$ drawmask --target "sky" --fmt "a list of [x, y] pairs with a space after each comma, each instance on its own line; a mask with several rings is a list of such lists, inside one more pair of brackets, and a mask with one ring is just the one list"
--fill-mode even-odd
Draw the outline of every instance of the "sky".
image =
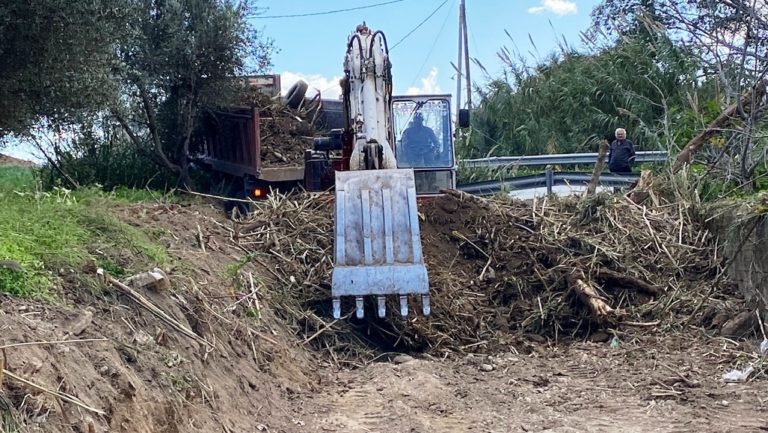
[[[310, 84], [310, 95], [320, 91], [324, 98], [338, 98], [338, 79], [343, 75], [343, 61], [347, 38], [363, 20], [368, 28], [385, 32], [390, 50], [395, 94], [434, 93], [456, 93], [455, 71], [450, 62], [457, 63], [459, 0], [325, 0], [258, 0], [256, 6], [262, 10], [251, 21], [264, 35], [273, 39], [280, 51], [273, 56], [273, 73], [280, 73], [284, 91], [300, 78]], [[497, 76], [503, 68], [497, 54], [502, 45], [520, 52], [531, 59], [542, 58], [557, 48], [558, 41], [564, 38], [572, 46], [581, 46], [580, 33], [590, 26], [590, 13], [600, 0], [465, 0], [468, 32], [468, 49], [471, 57], [477, 59], [491, 75]], [[487, 79], [481, 69], [471, 62], [470, 76], [473, 82], [482, 85]], [[320, 13], [362, 7], [367, 8], [337, 13]], [[301, 17], [285, 17], [300, 14], [313, 14]]]

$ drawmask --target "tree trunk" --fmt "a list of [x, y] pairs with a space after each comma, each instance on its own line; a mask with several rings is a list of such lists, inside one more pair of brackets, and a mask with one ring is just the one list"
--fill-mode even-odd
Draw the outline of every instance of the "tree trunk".
[[[631, 191], [626, 195], [634, 204], [639, 204], [646, 200], [652, 193], [653, 179], [651, 171], [647, 170], [643, 170], [637, 183]], [[658, 202], [653, 204], [658, 205]]]
[[149, 93], [144, 85], [138, 80], [136, 84], [139, 90], [144, 110], [147, 117], [149, 133], [156, 153], [164, 165], [175, 173], [182, 174], [182, 167], [170, 161], [164, 150], [160, 139], [155, 110], [150, 97]]
[[586, 195], [591, 195], [595, 194], [597, 186], [599, 179], [604, 167], [605, 161], [610, 144], [607, 140], [603, 140], [601, 143], [598, 154], [598, 158], [592, 174], [592, 176], [587, 189]]
[[679, 154], [673, 166], [673, 172], [677, 172], [685, 165], [690, 163], [697, 152], [709, 139], [718, 133], [739, 113], [739, 107], [743, 107], [746, 112], [748, 106], [756, 105], [766, 95], [766, 81], [764, 80], [758, 83], [739, 99], [741, 100], [728, 107], [699, 134], [690, 140]]

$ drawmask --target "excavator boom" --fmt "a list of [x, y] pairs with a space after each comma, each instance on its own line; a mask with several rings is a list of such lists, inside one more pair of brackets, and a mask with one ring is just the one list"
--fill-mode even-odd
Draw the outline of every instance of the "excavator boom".
[[385, 36], [381, 31], [372, 32], [363, 24], [349, 37], [344, 65], [345, 73], [343, 97], [354, 142], [348, 171], [336, 171], [335, 176], [335, 261], [332, 279], [333, 313], [335, 318], [341, 318], [341, 297], [355, 297], [356, 317], [364, 318], [364, 296], [376, 296], [378, 317], [384, 317], [386, 313], [386, 295], [399, 296], [401, 316], [408, 315], [408, 295], [421, 296], [423, 314], [430, 314], [429, 285], [427, 271], [423, 261], [415, 190], [414, 169], [398, 169], [393, 149], [391, 68]]

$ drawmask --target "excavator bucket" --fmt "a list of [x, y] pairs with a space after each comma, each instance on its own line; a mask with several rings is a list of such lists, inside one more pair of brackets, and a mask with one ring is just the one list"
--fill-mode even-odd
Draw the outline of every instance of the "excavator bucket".
[[386, 295], [399, 295], [401, 316], [408, 316], [408, 295], [421, 295], [423, 315], [430, 315], [429, 285], [427, 271], [423, 261], [416, 198], [414, 175], [413, 170], [393, 169], [381, 170], [337, 171], [335, 182], [335, 265], [332, 276], [333, 315], [337, 320], [341, 315], [341, 296], [354, 296], [356, 301], [356, 316], [361, 319], [364, 315], [364, 296], [373, 295], [377, 297], [378, 317], [384, 317], [386, 313]]

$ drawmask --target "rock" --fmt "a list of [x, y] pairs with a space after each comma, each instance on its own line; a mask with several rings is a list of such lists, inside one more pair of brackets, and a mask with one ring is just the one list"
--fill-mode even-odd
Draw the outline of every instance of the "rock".
[[392, 360], [393, 363], [398, 364], [403, 364], [415, 360], [413, 359], [416, 359], [411, 356], [404, 354], [402, 354], [395, 356]]
[[485, 372], [489, 372], [494, 370], [494, 366], [490, 364], [481, 364], [479, 367], [480, 370]]
[[170, 285], [167, 276], [164, 271], [158, 268], [154, 268], [152, 271], [140, 273], [132, 276], [123, 281], [124, 284], [136, 290], [151, 288], [157, 290], [166, 290], [170, 288]]
[[152, 337], [146, 332], [142, 330], [138, 330], [134, 335], [133, 338], [136, 343], [141, 346], [147, 345], [154, 341]]
[[83, 333], [88, 326], [92, 323], [93, 315], [93, 311], [89, 309], [86, 309], [83, 314], [76, 319], [70, 327], [69, 335], [77, 336]]

